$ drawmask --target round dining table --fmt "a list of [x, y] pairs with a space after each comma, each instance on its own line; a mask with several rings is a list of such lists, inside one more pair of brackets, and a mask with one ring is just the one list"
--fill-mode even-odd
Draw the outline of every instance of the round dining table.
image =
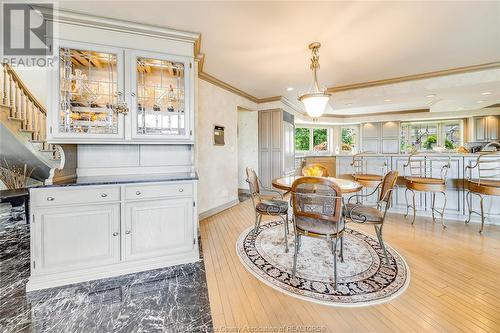
[[[351, 180], [331, 177], [323, 177], [333, 182], [339, 186], [342, 194], [354, 193], [359, 191], [364, 187], [356, 181]], [[291, 191], [292, 185], [294, 181], [305, 176], [286, 176], [288, 177], [283, 177], [272, 180], [272, 186], [278, 189], [283, 190], [287, 192]]]

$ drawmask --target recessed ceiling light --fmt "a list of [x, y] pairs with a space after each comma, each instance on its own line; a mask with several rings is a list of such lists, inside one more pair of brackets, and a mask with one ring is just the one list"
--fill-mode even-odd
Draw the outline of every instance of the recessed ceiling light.
[[485, 101], [482, 100], [478, 100], [480, 101], [476, 101], [476, 103], [483, 103]]
[[436, 97], [436, 94], [430, 94], [425, 97], [429, 98], [433, 98]]
[[389, 99], [385, 99], [384, 102], [390, 102], [393, 100]]
[[293, 87], [289, 87], [285, 90], [289, 91], [293, 91], [295, 89]]
[[352, 103], [348, 103], [344, 105], [349, 106], [353, 105], [353, 103]]
[[491, 95], [492, 93], [493, 92], [485, 91], [487, 92], [482, 92], [481, 95]]

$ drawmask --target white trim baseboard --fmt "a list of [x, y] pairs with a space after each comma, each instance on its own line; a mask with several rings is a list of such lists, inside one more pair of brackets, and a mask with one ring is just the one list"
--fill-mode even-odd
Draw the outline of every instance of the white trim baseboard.
[[221, 205], [203, 212], [199, 214], [199, 219], [200, 221], [214, 215], [232, 207], [238, 204], [240, 200], [236, 199]]

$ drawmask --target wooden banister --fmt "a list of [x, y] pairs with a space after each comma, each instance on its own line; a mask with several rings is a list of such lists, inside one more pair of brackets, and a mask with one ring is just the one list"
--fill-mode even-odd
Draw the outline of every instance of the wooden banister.
[[46, 114], [46, 109], [36, 98], [31, 92], [20, 78], [13, 68], [8, 64], [4, 63], [0, 65], [5, 68], [5, 69], [7, 73], [17, 85], [23, 94], [28, 97], [31, 102], [38, 108], [38, 110], [44, 114]]
[[44, 106], [39, 102], [20, 78], [13, 68], [9, 64], [0, 64], [1, 73], [0, 74], [0, 103], [10, 108], [9, 115], [15, 121], [21, 121], [21, 126], [20, 131], [26, 133], [31, 134], [31, 139], [42, 142], [42, 150], [45, 146], [46, 134], [46, 116], [47, 112]]

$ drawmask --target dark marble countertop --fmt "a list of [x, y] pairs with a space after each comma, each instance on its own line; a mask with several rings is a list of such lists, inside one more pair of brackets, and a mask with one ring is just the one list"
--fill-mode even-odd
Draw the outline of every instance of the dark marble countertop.
[[157, 174], [148, 174], [120, 175], [102, 176], [80, 177], [70, 182], [36, 186], [36, 188], [74, 186], [104, 185], [126, 184], [131, 183], [163, 182], [178, 181], [199, 180], [197, 172], [177, 172], [179, 173]]

